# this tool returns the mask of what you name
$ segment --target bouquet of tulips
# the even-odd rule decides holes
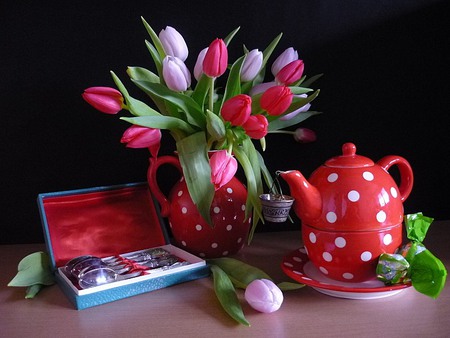
[[[193,71],[194,87],[191,74],[185,63],[189,52],[185,40],[177,30],[169,26],[157,34],[149,24],[142,18],[143,23],[152,40],[145,42],[156,68],[151,70],[140,67],[128,67],[127,73],[133,83],[148,95],[153,102],[153,107],[132,97],[123,83],[115,73],[111,73],[118,90],[107,87],[93,87],[86,89],[82,96],[91,105],[104,113],[115,114],[124,109],[134,116],[122,118],[133,125],[124,132],[121,142],[126,143],[128,147],[149,148],[151,156],[157,157],[161,139],[161,129],[168,130],[176,142],[176,148],[190,195],[203,218],[211,225],[210,207],[215,191],[225,184],[234,176],[239,163],[244,171],[248,193],[246,209],[247,217],[253,216],[252,235],[259,220],[263,221],[259,196],[263,191],[263,178],[268,186],[272,186],[272,178],[252,140],[260,140],[261,151],[265,150],[265,136],[269,133],[291,133],[300,143],[315,140],[315,132],[305,128],[299,128],[294,131],[283,130],[299,123],[318,112],[309,111],[311,101],[317,97],[319,90],[314,91],[308,87],[318,76],[308,79],[303,75],[304,65],[295,48],[288,48],[277,57],[271,66],[272,81],[264,82],[267,63],[283,34],[277,36],[264,51],[243,49],[243,55],[231,64],[228,59],[228,45],[240,28],[236,29],[223,39],[216,39],[199,53]],[[220,78],[225,84],[219,92],[216,81]],[[212,157],[207,155],[210,150],[214,150]]]

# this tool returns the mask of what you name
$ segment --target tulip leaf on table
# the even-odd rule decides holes
[[[39,292],[42,287],[54,284],[55,282],[50,265],[50,260],[47,254],[43,252],[36,252],[25,257],[18,263],[18,272],[14,278],[8,283],[8,286],[15,287],[27,287],[25,298],[32,298]]]

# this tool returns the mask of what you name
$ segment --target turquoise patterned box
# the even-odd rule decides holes
[[[47,249],[50,256],[56,279],[63,291],[74,305],[79,310],[159,289],[208,276],[210,271],[204,260],[170,244],[169,237],[146,183],[132,183],[123,185],[100,187],[42,194],[38,194],[38,205],[42,221]],[[157,268],[144,271],[141,275],[88,288],[81,288],[78,283],[63,267],[68,261],[76,257],[87,255],[103,258],[114,257],[132,257],[153,248],[161,248],[178,258],[181,264],[168,268]]]

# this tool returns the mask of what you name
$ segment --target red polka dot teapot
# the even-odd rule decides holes
[[[309,181],[297,170],[285,171],[280,174],[288,184],[295,201],[293,206],[294,210],[302,222],[302,239],[311,262],[324,274],[331,279],[349,282],[360,282],[374,278],[378,257],[383,253],[392,253],[401,245],[402,239],[403,203],[410,194],[413,184],[413,172],[408,162],[402,157],[390,155],[384,157],[375,163],[371,159],[356,154],[356,146],[351,143],[345,143],[342,148],[343,154],[330,159],[312,173]],[[388,171],[394,164],[398,167],[400,178],[399,188]]]

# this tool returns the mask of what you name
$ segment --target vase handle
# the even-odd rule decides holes
[[[177,157],[167,155],[155,158],[151,157],[150,160],[150,164],[147,173],[147,178],[150,189],[153,195],[154,195],[161,207],[161,217],[168,217],[170,213],[170,203],[168,199],[162,192],[157,182],[157,171],[160,166],[166,164],[170,164],[174,166],[182,173],[181,165]]]

